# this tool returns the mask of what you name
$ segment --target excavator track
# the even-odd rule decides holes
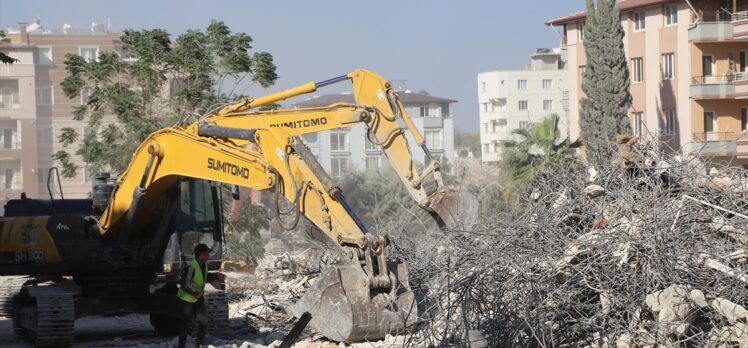
[[[227,329],[229,326],[229,316],[228,299],[227,294],[223,291],[210,291],[205,293],[205,307],[210,321],[209,326],[212,330],[218,331]]]
[[[14,319],[14,327],[33,342],[36,347],[62,347],[72,345],[74,333],[75,307],[73,296],[62,289],[54,286],[44,287],[31,286],[23,289],[23,303],[19,303],[16,307]]]
[[[47,347],[68,346],[72,344],[74,327],[75,316],[74,309],[75,309],[73,297],[69,294],[65,293],[49,295],[37,297],[37,328],[35,334],[35,345],[38,347]]]
[[[8,317],[12,317],[13,309],[13,302],[14,296],[18,294],[24,284],[28,279],[28,277],[22,276],[4,276],[0,278],[0,316]]]

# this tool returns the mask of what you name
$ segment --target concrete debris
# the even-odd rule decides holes
[[[704,307],[708,306],[704,294],[700,290],[692,289],[682,285],[673,285],[663,290],[647,295],[645,302],[649,309],[657,315],[658,331],[667,335],[671,335],[682,336],[686,333],[690,325],[695,318],[696,311]]]
[[[483,228],[471,232],[429,233],[417,235],[392,234],[393,245],[409,246],[394,257],[405,260],[411,270],[411,285],[424,290],[422,304],[430,318],[419,332],[410,337],[412,346],[468,346],[471,332],[478,329],[492,346],[623,347],[699,346],[748,346],[748,255],[746,245],[748,241],[748,170],[705,165],[697,157],[669,155],[676,151],[659,148],[653,142],[641,142],[635,137],[623,136],[618,138],[620,158],[582,171],[578,166],[561,164],[536,175],[525,197],[508,209],[484,217]]]
[[[596,198],[605,194],[605,190],[602,186],[595,184],[585,187],[584,192],[588,197],[592,198]]]
[[[724,298],[715,298],[711,303],[711,307],[720,315],[726,318],[731,324],[735,324],[739,322],[746,323],[746,319],[748,318],[748,312],[744,307]]]

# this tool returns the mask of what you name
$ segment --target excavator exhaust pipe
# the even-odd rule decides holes
[[[447,187],[441,187],[435,193],[430,196],[428,209],[432,212],[437,215],[439,223],[449,230],[455,230],[470,231],[477,222],[479,204],[477,198],[473,195],[464,191],[460,191]]]
[[[310,326],[318,333],[332,340],[343,342],[363,342],[383,339],[387,335],[397,335],[411,331],[418,319],[418,312],[414,294],[410,287],[407,266],[403,263],[387,262],[383,259],[385,242],[378,244],[369,244],[362,249],[351,252],[349,261],[324,270],[304,295],[291,309],[298,318],[306,312],[311,314]],[[384,241],[386,237],[371,237],[379,240]]]

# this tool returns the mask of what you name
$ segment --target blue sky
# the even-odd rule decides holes
[[[162,28],[175,35],[188,29],[205,28],[212,19],[224,21],[232,30],[248,33],[254,40],[253,49],[267,51],[273,54],[280,78],[271,91],[310,81],[318,81],[346,73],[358,67],[372,70],[391,80],[407,80],[407,87],[413,91],[425,90],[434,95],[459,100],[455,106],[456,128],[475,132],[479,129],[476,79],[479,72],[501,69],[519,69],[528,62],[528,55],[537,48],[558,46],[559,39],[552,29],[544,25],[545,20],[583,9],[583,0],[467,1],[398,1],[390,0],[368,1],[196,1],[156,0],[98,1],[68,0],[62,1],[0,0],[0,27],[17,27],[17,23],[41,19],[43,26],[60,29],[65,22],[77,27],[88,27],[92,21],[111,21],[113,30]],[[267,92],[254,88],[248,91],[254,95]],[[325,89],[317,93],[342,91]]]

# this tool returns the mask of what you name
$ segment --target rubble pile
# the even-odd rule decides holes
[[[408,262],[412,284],[419,294],[419,305],[423,318],[418,331],[410,338],[411,345],[620,347],[693,346],[748,346],[748,284],[746,244],[748,240],[748,172],[739,168],[713,169],[694,158],[675,156],[654,147],[624,145],[620,157],[602,168],[585,168],[582,164],[554,168],[537,176],[523,201],[512,211],[495,213],[470,232],[457,231],[410,235],[406,233],[393,236],[398,258]]]

